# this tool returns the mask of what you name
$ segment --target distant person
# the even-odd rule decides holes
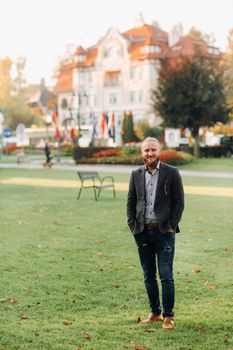
[[[160,143],[156,138],[148,137],[142,142],[141,149],[141,155],[145,165],[138,169],[133,171],[130,179],[127,203],[127,215],[129,227],[134,236],[138,249],[141,264],[144,275],[144,281],[148,296],[151,311],[147,318],[139,323],[146,324],[158,321],[163,321],[163,328],[171,331],[174,327],[174,297],[175,295],[173,273],[173,263],[175,248],[175,233],[180,231],[178,225],[180,221],[184,207],[184,196],[183,187],[180,175],[177,169],[164,163],[159,160],[160,148]],[[162,307],[160,301],[159,290],[157,280],[157,269],[162,286]]]
[[[52,165],[51,161],[52,159],[50,148],[48,143],[46,142],[44,149],[44,150],[46,157],[46,163],[45,161],[44,166],[46,166],[51,167]]]

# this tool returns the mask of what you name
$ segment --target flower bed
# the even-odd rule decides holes
[[[117,156],[113,156],[115,150],[103,150],[99,152],[95,153],[90,157],[84,158],[79,159],[78,163],[83,164],[123,164],[142,165],[143,163],[141,156],[137,151],[135,154],[125,155],[121,153],[119,148],[116,152],[121,154]],[[178,152],[174,150],[162,150],[160,156],[160,160],[166,163],[174,166],[189,163],[193,161],[194,157],[188,153],[182,152]]]

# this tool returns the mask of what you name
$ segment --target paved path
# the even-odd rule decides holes
[[[126,174],[130,174],[133,169],[138,169],[138,164],[137,166],[129,165],[111,165],[99,164],[87,165],[89,164],[76,165],[72,163],[69,164],[65,163],[55,163],[51,170],[59,170],[76,171],[80,170],[87,171],[95,170],[101,172],[122,173]],[[233,173],[221,172],[196,171],[191,170],[180,170],[181,175],[183,176],[204,177],[233,179]],[[29,169],[43,169],[43,164],[38,162],[24,163],[20,164],[14,163],[0,163],[0,168]]]

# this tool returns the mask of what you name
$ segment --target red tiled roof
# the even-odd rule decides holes
[[[73,65],[69,64],[71,65],[64,67],[63,66],[60,70],[58,74],[55,89],[54,89],[56,93],[63,92],[68,92],[73,90]]]
[[[168,33],[153,25],[144,24],[143,26],[133,28],[121,34],[129,42],[129,48],[128,48],[131,60],[141,60],[153,58],[156,59],[162,59],[167,58],[175,62],[180,58],[186,56],[191,56],[198,50],[204,53],[208,53],[208,45],[201,41],[200,41],[189,35],[183,36],[173,47],[169,47],[168,42]],[[55,91],[58,92],[72,91],[72,72],[74,68],[87,68],[93,66],[97,57],[98,51],[98,45],[85,49],[79,45],[73,57],[78,56],[86,56],[86,59],[78,61],[73,60],[73,63],[68,63],[64,62],[61,66],[57,80]],[[156,52],[150,52],[146,47],[152,47],[156,46],[161,49]],[[142,50],[144,46],[145,50]]]
[[[94,46],[89,48],[83,53],[80,53],[86,55],[86,59],[85,61],[75,62],[74,65],[76,67],[89,67],[93,65],[96,59],[98,52],[98,51],[97,47]]]
[[[75,55],[81,55],[86,54],[86,52],[82,46],[79,46],[75,52]]]
[[[191,36],[190,35],[186,35],[186,36],[181,37],[179,41],[174,45],[172,47],[168,47],[165,51],[164,50],[163,57],[169,58],[173,58],[183,56],[190,56],[194,55],[196,51],[199,51],[203,53],[208,53],[208,45],[201,41],[199,41]]]
[[[164,31],[157,27],[151,25],[145,24],[145,25],[131,29],[123,33],[123,36],[130,41],[129,53],[132,60],[140,60],[148,58],[157,58],[161,57],[161,53],[168,47],[168,34]],[[151,46],[155,45],[161,48],[161,52],[155,53],[146,53],[141,50],[144,46]]]

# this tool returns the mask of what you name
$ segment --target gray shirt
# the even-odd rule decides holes
[[[152,173],[148,172],[146,168],[145,177],[146,203],[145,218],[145,222],[146,224],[150,222],[157,222],[157,218],[154,211],[154,206],[158,181],[160,162],[161,161],[159,161],[154,172]]]

